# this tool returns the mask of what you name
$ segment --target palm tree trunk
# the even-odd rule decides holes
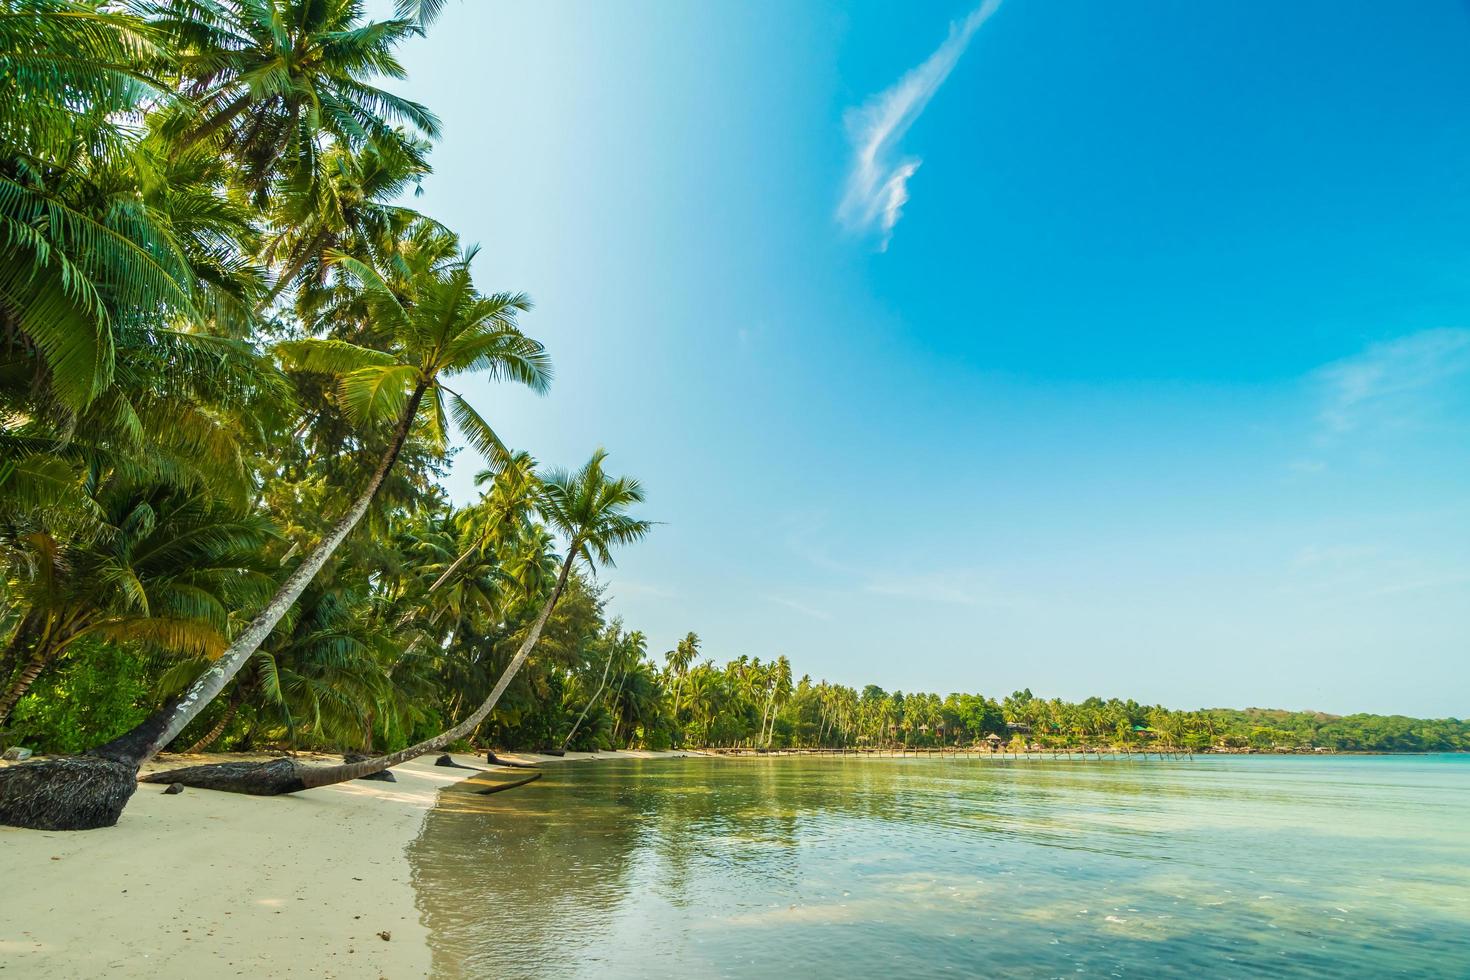
[[[287,287],[292,279],[298,275],[312,256],[318,253],[327,235],[326,231],[319,231],[312,239],[310,244],[293,259],[290,266],[277,277],[274,284],[267,294],[256,304],[255,313],[259,315],[268,308]]]
[[[561,746],[562,751],[565,752],[570,742],[575,735],[591,707],[597,701],[606,685],[607,676],[611,665],[614,654],[610,652],[604,668],[604,672],[599,687],[593,697],[589,700]]]
[[[248,91],[235,99],[223,109],[208,123],[190,133],[181,134],[175,142],[171,154],[177,156],[202,140],[228,125],[249,105],[250,94]]]
[[[240,698],[232,697],[222,717],[210,731],[184,751],[188,754],[193,754],[202,752],[215,742],[224,732],[235,716],[240,705]]]
[[[340,519],[280,587],[273,597],[213,664],[184,693],[129,732],[88,753],[139,766],[163,748],[219,694],[262,643],[366,513],[403,448],[428,384],[421,381],[413,390],[388,447],[368,483],[345,516]]]
[[[7,721],[12,710],[56,653],[54,648],[43,646],[34,652],[4,695],[0,699],[0,726]]]
[[[625,668],[620,677],[617,689],[613,696],[613,704],[617,712],[615,716],[615,723],[612,735],[615,749],[618,741],[618,736],[621,729],[623,718],[622,709],[617,707],[625,683],[628,675],[628,670]]]
[[[27,658],[27,651],[31,650],[40,632],[39,622],[43,618],[39,612],[33,609],[25,614],[13,633],[4,653],[0,658],[0,682],[8,681]]]
[[[268,763],[230,763],[193,767],[145,776],[143,782],[178,782],[188,786],[259,795],[277,795],[342,783],[380,772],[425,754],[437,751],[474,731],[488,716],[535,646],[556,604],[564,590],[579,549],[576,543],[569,549],[556,584],[526,638],[490,693],[474,713],[458,725],[438,735],[392,754],[335,766],[301,766],[291,760],[278,760]]]

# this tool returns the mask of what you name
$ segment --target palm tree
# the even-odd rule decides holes
[[[284,188],[271,212],[272,231],[261,251],[262,259],[278,267],[274,285],[258,304],[263,309],[297,281],[319,287],[331,268],[330,253],[345,252],[367,262],[391,249],[405,227],[417,221],[426,221],[448,235],[448,230],[393,201],[418,183],[428,173],[427,144],[400,133],[390,140],[371,139],[359,150],[338,146],[322,155],[323,178],[304,187],[294,183]]]
[[[769,712],[769,730],[765,727],[763,718],[762,744],[769,747],[774,731],[776,716],[780,701],[791,697],[792,689],[792,673],[790,663],[785,655],[780,655],[775,663],[770,668],[768,714]]]
[[[613,747],[617,747],[625,712],[623,700],[624,693],[629,677],[645,663],[646,649],[646,637],[642,632],[634,630],[625,639],[622,660],[623,664],[616,688],[609,699],[614,723],[611,735]]]
[[[606,687],[608,677],[615,660],[619,660],[626,654],[627,646],[620,633],[614,633],[606,645],[607,651],[599,684],[562,742],[561,749],[565,751],[581,726],[592,706],[597,703]]]
[[[259,552],[273,532],[263,516],[238,514],[200,497],[165,488],[139,488],[112,483],[95,500],[101,519],[93,534],[72,543],[39,528],[24,537],[34,575],[20,581],[12,600],[28,610],[0,663],[0,681],[9,680],[0,697],[0,726],[45,667],[87,636],[138,641],[170,653],[217,655],[227,646],[229,610],[253,605],[269,594],[270,580],[260,572]]]
[[[550,366],[542,346],[519,331],[515,318],[530,305],[522,294],[479,295],[473,288],[467,259],[417,275],[410,296],[397,295],[373,268],[343,256],[339,260],[359,282],[375,322],[392,337],[392,352],[368,349],[340,340],[309,339],[281,344],[278,352],[290,366],[337,376],[337,396],[350,417],[364,428],[393,421],[392,433],[373,473],[352,505],[302,561],[218,659],[186,691],[133,730],[89,752],[87,760],[58,760],[0,771],[0,823],[51,829],[81,829],[114,824],[129,796],[135,770],[168,743],[219,694],[270,633],[365,514],[418,422],[431,445],[442,450],[447,444],[448,415],[475,449],[496,461],[508,455],[492,429],[462,397],[445,386],[444,378],[479,370],[498,380],[514,380],[543,392],[550,381]]]
[[[599,448],[584,466],[575,472],[553,471],[543,478],[538,510],[566,538],[567,548],[556,583],[516,652],[487,697],[467,719],[436,736],[394,753],[358,762],[328,767],[304,767],[289,759],[260,764],[228,764],[187,768],[148,776],[144,782],[179,782],[185,785],[262,795],[275,795],[335,784],[379,772],[446,746],[473,733],[489,715],[534,648],[578,561],[592,568],[614,565],[612,549],[638,542],[653,528],[650,522],[629,516],[628,508],[644,500],[644,490],[636,479],[608,476],[602,468],[608,453]]]
[[[166,86],[146,70],[147,62],[158,58],[159,50],[144,21],[122,10],[104,10],[70,0],[11,0],[0,7],[0,77],[6,78],[7,98],[0,102],[0,141],[5,157],[20,156],[34,161],[55,161],[70,154],[79,133],[106,130],[109,137],[120,135],[122,119],[151,99],[168,97]]]
[[[692,723],[697,725],[705,745],[710,744],[712,722],[715,715],[724,705],[723,691],[720,674],[714,670],[711,662],[707,661],[689,672],[688,685],[684,690],[685,707],[689,710]]]
[[[317,182],[323,134],[342,147],[359,147],[369,140],[390,141],[398,137],[393,124],[407,121],[429,137],[438,135],[438,119],[426,108],[369,83],[375,76],[401,78],[405,72],[392,51],[399,43],[423,32],[418,23],[402,18],[363,24],[361,0],[159,0],[143,5],[153,25],[171,41],[170,69],[178,75],[189,108],[173,114],[163,127],[182,150],[206,140],[239,162],[242,182],[261,200],[279,168],[298,186]]]
[[[669,672],[676,680],[672,696],[675,723],[677,728],[677,714],[679,709],[681,687],[690,667],[697,658],[699,653],[700,639],[697,634],[691,631],[677,643],[675,649],[667,652],[665,658]]]

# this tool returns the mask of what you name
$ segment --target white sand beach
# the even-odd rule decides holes
[[[427,934],[419,919],[405,848],[416,837],[441,788],[475,774],[466,770],[436,767],[428,755],[394,769],[397,782],[359,781],[288,796],[265,798],[196,790],[165,797],[163,785],[141,784],[116,827],[80,832],[48,832],[0,828],[0,879],[4,903],[0,921],[0,977],[33,978],[154,977],[230,977],[412,978],[426,976],[430,962]],[[578,761],[585,753],[569,753],[566,758],[502,752],[502,759],[526,762]],[[149,767],[155,770],[206,761],[205,757],[170,757]],[[484,770],[484,758],[457,754],[455,761]],[[657,753],[599,753],[628,759]],[[242,756],[209,756],[210,761]]]

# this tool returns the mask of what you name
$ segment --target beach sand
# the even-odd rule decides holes
[[[414,978],[429,974],[428,936],[417,911],[405,847],[415,839],[441,788],[476,774],[460,769],[440,768],[427,756],[393,769],[398,782],[359,781],[283,797],[263,798],[190,789],[167,797],[163,785],[141,784],[116,827],[80,832],[42,832],[0,827],[0,978],[225,977]],[[521,753],[500,753],[505,760],[528,762],[578,761],[588,754],[571,752],[564,758]],[[158,769],[245,756],[170,757],[147,768]],[[597,753],[598,758],[650,757],[672,753]],[[457,762],[485,770],[483,757],[456,755]],[[516,770],[495,769],[493,778],[503,780]]]
[[[405,848],[416,836],[440,789],[474,773],[434,766],[431,756],[395,768],[397,782],[359,781],[284,797],[264,798],[195,790],[165,797],[162,785],[141,784],[116,827],[80,832],[45,832],[0,828],[0,977],[380,977],[397,978],[426,976],[430,962],[426,931],[419,921]],[[166,761],[167,767],[207,760],[175,757]],[[484,761],[461,755],[456,761],[483,768]]]

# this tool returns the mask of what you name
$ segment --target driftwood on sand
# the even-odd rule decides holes
[[[482,788],[477,788],[473,791],[479,795],[488,795],[519,787],[542,778],[543,772],[538,771],[515,780],[506,782],[486,785]]]
[[[528,769],[536,769],[540,768],[534,764],[523,763],[501,759],[492,751],[488,751],[486,755],[487,762],[494,765],[511,768]]]

